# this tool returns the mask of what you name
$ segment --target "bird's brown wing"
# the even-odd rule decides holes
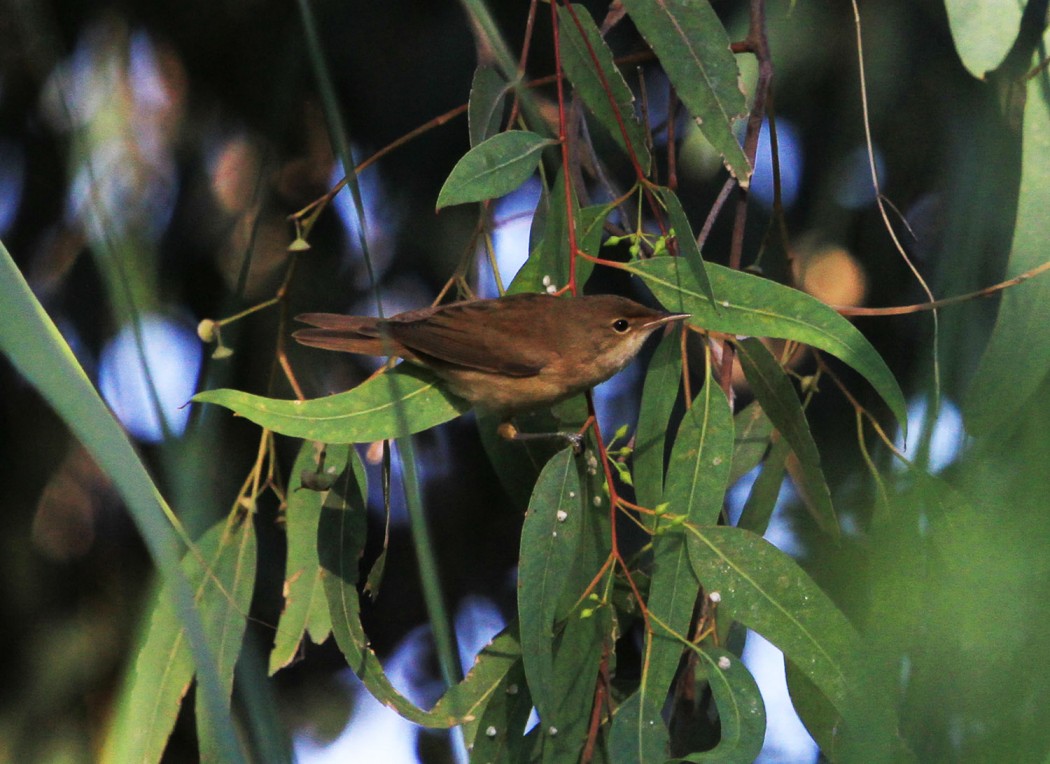
[[[446,306],[419,320],[405,320],[402,315],[383,323],[383,328],[397,342],[418,354],[470,369],[516,377],[535,377],[550,360],[547,348],[527,348],[517,341],[521,327],[511,324],[521,319],[510,315],[505,311],[506,301],[485,301],[459,303]],[[480,332],[476,329],[484,323],[488,331]]]

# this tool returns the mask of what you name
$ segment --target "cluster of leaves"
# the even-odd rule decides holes
[[[755,338],[734,342],[758,401],[734,416],[708,362],[705,382],[680,423],[671,421],[683,371],[678,339],[668,336],[655,354],[646,379],[631,468],[619,470],[635,484],[638,502],[657,511],[640,519],[650,539],[627,571],[616,563],[609,502],[619,499],[597,462],[608,455],[596,441],[581,456],[562,450],[546,464],[532,489],[520,546],[518,618],[480,655],[473,670],[428,712],[413,706],[390,686],[359,622],[358,565],[364,542],[363,473],[352,448],[329,446],[325,468],[343,472],[337,485],[324,494],[295,495],[288,505],[288,605],[280,624],[270,669],[286,664],[306,630],[316,642],[332,631],[350,664],[375,696],[422,726],[462,725],[477,761],[598,758],[655,762],[671,754],[663,708],[685,653],[691,680],[711,687],[722,734],[715,750],[690,753],[690,760],[751,761],[761,747],[765,729],[763,704],[753,679],[738,658],[743,640],[730,638],[733,623],[756,630],[779,646],[797,670],[800,707],[819,710],[806,721],[829,752],[851,746],[892,753],[896,730],[887,704],[875,701],[858,634],[843,614],[798,564],[762,539],[780,480],[760,482],[736,528],[720,524],[727,486],[767,456],[766,473],[782,478],[789,451],[798,458],[798,476],[820,526],[835,537],[839,529],[817,451],[793,383],[777,359]],[[639,256],[626,265],[668,309],[689,313],[693,326],[733,336],[781,338],[828,352],[854,368],[872,384],[901,423],[905,418],[903,395],[888,368],[864,337],[835,311],[802,293],[747,273],[703,262],[688,220],[673,189],[650,184],[642,175],[636,192],[656,199],[673,232],[677,255]],[[312,442],[339,444],[407,436],[459,416],[464,408],[423,370],[401,365],[344,394],[311,401],[281,401],[230,390],[205,391],[196,401],[222,405],[272,431],[306,440],[297,469],[315,469]],[[734,117],[744,109],[738,74],[724,29],[707,4],[631,4],[627,10],[667,67],[680,96],[743,186],[751,172],[733,133]],[[478,69],[469,107],[473,148],[455,167],[438,197],[438,207],[495,198],[519,186],[558,142],[527,129],[497,133],[509,85],[492,68]],[[638,167],[647,172],[651,154],[631,96],[594,21],[583,10],[558,6],[562,66],[578,97]],[[565,185],[561,168],[546,193],[530,259],[507,291],[539,291],[551,282],[584,284],[594,265],[576,252],[596,253],[613,204],[580,208],[575,196],[559,201]],[[641,677],[633,683],[616,676],[616,643],[638,623],[645,633]],[[541,722],[523,737],[525,721],[534,706]],[[571,210],[577,240],[574,252],[566,218]],[[664,457],[667,433],[676,432],[666,467]]]

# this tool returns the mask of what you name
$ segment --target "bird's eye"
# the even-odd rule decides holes
[[[628,320],[622,318],[615,321],[612,325],[613,329],[618,333],[624,333],[630,328],[630,324]]]

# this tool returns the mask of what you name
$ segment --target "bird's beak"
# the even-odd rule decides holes
[[[645,329],[655,328],[672,322],[685,320],[691,317],[691,314],[678,314],[666,313],[659,318],[646,323],[643,327]]]

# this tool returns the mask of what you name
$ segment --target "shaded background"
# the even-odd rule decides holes
[[[229,387],[286,398],[293,394],[274,364],[280,312],[272,307],[222,330],[231,357],[215,361],[193,332],[199,319],[225,317],[272,296],[286,275],[293,230],[286,217],[322,194],[341,176],[330,149],[296,5],[259,2],[4,3],[0,27],[0,235],[93,379],[141,445],[167,497],[190,526],[200,531],[228,511],[256,453],[258,429],[221,411],[178,408],[199,388]],[[1045,412],[1005,427],[998,440],[967,445],[951,403],[960,397],[994,319],[996,300],[985,300],[943,314],[942,354],[945,412],[928,411],[925,433],[939,432],[938,451],[912,450],[974,496],[956,543],[931,563],[915,532],[923,512],[922,487],[889,470],[903,527],[865,534],[875,497],[856,448],[852,409],[829,385],[812,414],[827,473],[854,541],[830,552],[821,547],[796,500],[785,492],[780,538],[854,614],[922,560],[925,593],[944,609],[931,611],[908,577],[892,650],[910,662],[901,695],[913,746],[932,760],[1041,749],[1046,678],[1019,665],[1045,655],[1045,474]],[[15,760],[91,760],[105,728],[143,609],[151,570],[146,550],[106,481],[43,402],[1,361],[0,481],[8,488],[0,531],[0,756]],[[1019,134],[1000,117],[995,92],[967,75],[955,54],[941,2],[880,0],[863,6],[872,126],[884,192],[910,224],[907,247],[937,294],[959,293],[1000,280],[1008,251],[1020,158]],[[885,305],[921,302],[924,295],[894,251],[875,209],[863,143],[852,14],[845,3],[773,3],[768,11],[776,75],[774,88],[792,253],[805,267],[804,287],[830,301]],[[477,56],[464,13],[456,2],[316,3],[328,63],[358,159],[466,101]],[[512,613],[520,513],[487,463],[471,417],[420,436],[423,485],[449,601],[491,630]],[[371,243],[388,312],[427,305],[470,251],[474,209],[432,210],[439,186],[468,143],[465,117],[458,117],[386,157],[362,178]],[[317,226],[289,284],[287,311],[368,311],[370,294],[345,193]],[[305,660],[279,673],[272,685],[277,709],[303,755],[344,728],[356,698],[333,644],[307,648]],[[398,508],[383,594],[366,615],[366,627],[380,656],[422,640],[409,681],[423,700],[440,691],[418,628],[426,622],[405,527]],[[858,321],[921,409],[929,388],[931,324],[925,316]],[[263,661],[281,605],[283,541],[272,496],[259,506],[260,567],[249,653]],[[725,177],[686,121],[679,121],[681,195],[698,229]],[[369,372],[355,362],[289,346],[290,360],[308,396],[344,389]],[[496,209],[500,254],[509,269],[526,252],[531,187]],[[767,153],[752,192],[745,262],[759,252],[770,220]],[[142,376],[128,325],[133,314],[149,316],[143,326],[165,421],[142,396]],[[610,431],[631,418],[637,373],[607,390]],[[552,72],[549,17],[541,12],[528,70],[535,77]],[[526,4],[491,2],[511,45],[520,50]],[[427,734],[405,744],[431,762],[448,756],[445,738]],[[192,725],[185,713],[168,752],[173,761],[193,756]],[[731,216],[722,213],[704,256],[725,262]],[[735,39],[746,30],[742,4],[715,2]],[[995,678],[971,668],[1005,644],[1006,664]],[[626,23],[610,39],[620,54],[644,48]],[[786,743],[769,745],[768,760],[815,755]],[[667,86],[645,73],[656,113]],[[767,271],[788,271],[774,247],[762,262]],[[288,467],[296,444],[280,443]],[[964,561],[997,558],[993,568]]]

